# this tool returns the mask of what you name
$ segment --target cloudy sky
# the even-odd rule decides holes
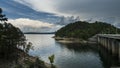
[[[63,16],[68,17],[68,16],[72,16],[76,17],[79,16],[80,18],[80,20],[93,21],[102,21],[107,22],[114,25],[118,27],[120,27],[120,0],[0,0],[0,6],[3,10],[4,14],[6,14],[9,19],[9,23],[10,22],[14,25],[18,27],[23,31],[25,32],[28,31],[33,32],[31,31],[40,32],[50,32],[55,31],[63,26],[59,23],[56,23],[60,21]]]

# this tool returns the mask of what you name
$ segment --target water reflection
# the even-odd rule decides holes
[[[95,52],[93,48],[92,50],[92,47],[90,45],[77,43],[73,43],[67,44],[69,43],[65,44],[56,42],[56,43],[61,45],[58,45],[62,48],[66,48],[70,50],[74,50],[76,52],[87,52],[91,51]]]
[[[103,65],[105,68],[116,67],[120,67],[120,64],[118,58],[112,56],[112,54],[105,49],[105,48],[101,46],[97,47],[99,48],[99,54],[101,58],[101,61],[103,61]]]
[[[112,60],[114,59],[108,58],[111,56],[107,55],[107,52],[101,52],[104,51],[97,46],[99,45],[91,45],[87,44],[89,45],[77,44],[78,43],[72,44],[65,44],[59,43],[52,38],[51,37],[55,35],[34,35],[30,34],[32,35],[26,35],[29,41],[32,42],[35,50],[34,51],[30,51],[30,54],[35,56],[39,56],[45,61],[49,63],[48,56],[53,55],[51,54],[55,54],[55,66],[56,64],[58,68],[108,68],[114,65],[116,65],[116,63],[114,64],[112,63],[117,61]]]
[[[57,62],[58,66],[61,65],[60,67],[65,68],[81,68],[79,67],[84,68],[103,68],[102,63],[99,56],[98,51],[97,53],[95,49],[91,49],[93,48],[88,45],[76,44],[63,44],[55,42],[58,44],[61,44],[59,46],[64,49],[65,48],[67,48],[68,49],[70,53],[65,54],[67,53],[62,53],[64,54],[58,59],[57,60],[58,64]],[[64,50],[62,51],[64,52]]]

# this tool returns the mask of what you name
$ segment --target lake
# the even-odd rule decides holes
[[[111,66],[111,64],[112,60],[108,59],[104,59],[104,56],[101,56],[105,54],[103,54],[98,51],[97,48],[92,48],[91,46],[95,46],[97,47],[97,45],[84,45],[75,43],[73,44],[63,44],[59,43],[52,38],[55,35],[53,34],[25,34],[25,35],[29,42],[33,42],[32,43],[34,47],[34,50],[30,50],[29,54],[34,56],[38,56],[39,57],[46,62],[49,63],[48,56],[52,55],[53,53],[55,56],[55,62],[54,64],[59,68],[103,68]],[[109,61],[109,63],[106,62]]]

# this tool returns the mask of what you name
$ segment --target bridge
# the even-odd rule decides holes
[[[98,34],[97,37],[97,42],[103,46],[108,52],[112,54],[112,56],[113,56],[119,59],[119,63],[120,61],[120,34]]]

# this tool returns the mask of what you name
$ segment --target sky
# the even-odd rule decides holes
[[[4,9],[3,10],[3,13],[9,18],[9,22],[10,22],[14,25],[20,28],[22,31],[27,32],[53,32],[59,29],[65,25],[69,24],[69,21],[63,23],[62,21],[61,23],[61,19],[66,18],[64,19],[70,20],[68,19],[74,18],[74,19],[79,16],[80,20],[84,21],[88,21],[92,22],[97,21],[101,21],[109,23],[120,28],[120,0],[0,0],[0,8]]]

